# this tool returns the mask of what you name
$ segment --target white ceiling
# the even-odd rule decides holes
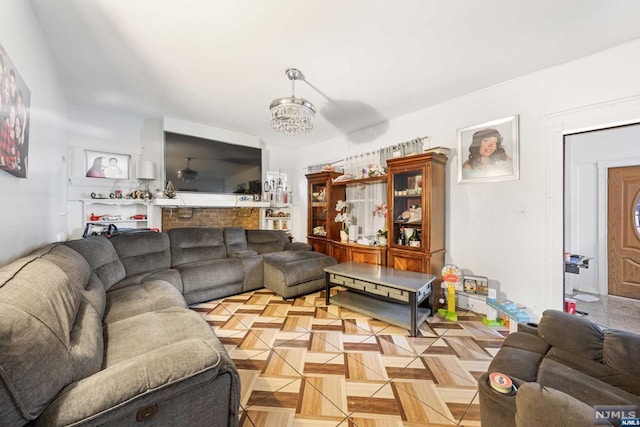
[[[636,0],[395,0],[30,0],[50,46],[71,103],[146,117],[170,116],[258,136],[268,143],[294,148],[336,137],[513,78],[578,58],[640,37],[640,2]],[[269,103],[276,98],[290,95],[291,86],[284,69],[295,67],[302,71],[306,80],[296,84],[296,94],[314,103],[318,111],[314,131],[304,136],[284,137],[269,128]]]

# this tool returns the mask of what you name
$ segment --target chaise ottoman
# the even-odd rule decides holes
[[[264,254],[264,286],[286,299],[324,289],[326,285],[326,276],[323,268],[338,264],[336,259],[321,253],[309,251],[284,251]]]

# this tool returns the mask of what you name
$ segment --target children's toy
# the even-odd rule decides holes
[[[461,284],[462,274],[461,269],[455,265],[451,264],[446,264],[442,270],[443,282],[442,286],[447,288],[447,309],[442,308],[438,310],[438,314],[447,320],[455,322],[459,319],[456,311],[455,298],[455,291],[460,288]]]
[[[484,323],[489,326],[503,325],[507,326],[508,325],[511,332],[517,331],[517,324],[521,322],[527,322],[531,321],[531,316],[523,307],[519,307],[516,303],[510,300],[504,300],[496,299],[496,291],[493,289],[489,289],[489,294],[486,299],[486,304],[490,307],[495,310],[493,316],[487,315],[487,318],[483,319]],[[502,320],[496,318],[495,314],[502,313]]]

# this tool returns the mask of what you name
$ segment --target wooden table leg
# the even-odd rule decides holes
[[[326,304],[327,306],[330,305],[330,290],[331,286],[330,277],[330,273],[325,273],[326,277]]]
[[[417,337],[417,298],[415,292],[409,292],[409,302],[411,309],[411,329],[410,333],[412,337]]]

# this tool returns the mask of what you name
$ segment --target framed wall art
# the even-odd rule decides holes
[[[6,52],[2,45],[0,45],[0,118],[1,125],[0,138],[0,169],[20,178],[26,178],[28,170],[29,135],[30,113],[30,91]]]
[[[130,165],[131,155],[85,150],[85,176],[89,178],[106,178],[113,179],[128,180],[130,175]]]
[[[464,128],[458,130],[458,183],[502,181],[519,179],[519,134],[518,115],[512,116]]]

